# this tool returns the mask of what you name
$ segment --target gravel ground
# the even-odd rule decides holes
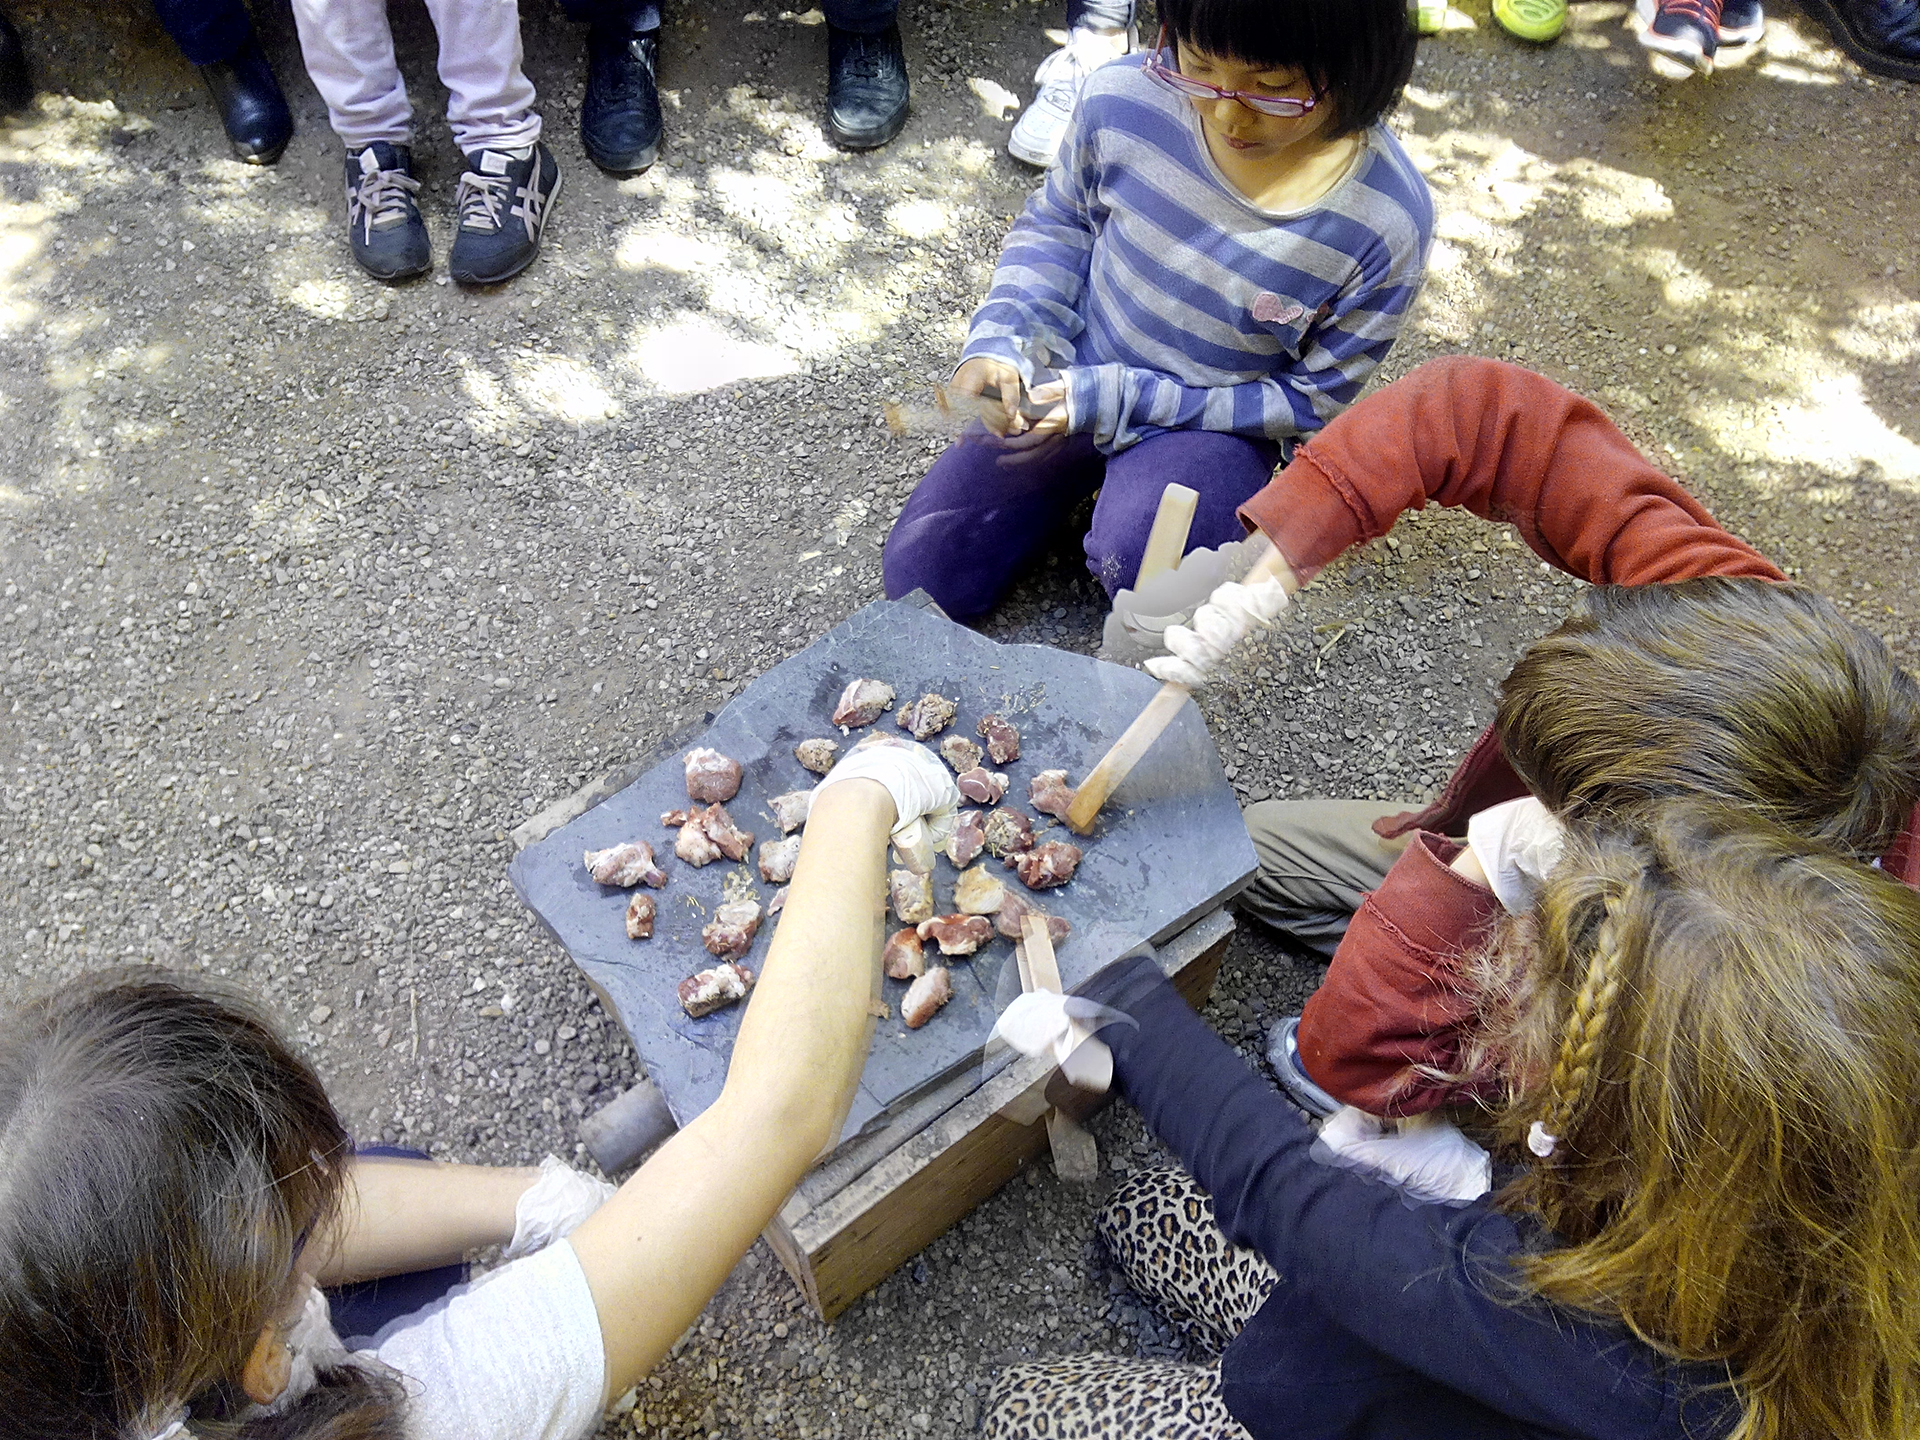
[[[545,258],[512,286],[475,294],[433,281],[387,290],[357,276],[339,232],[339,159],[279,6],[262,13],[301,131],[272,171],[228,163],[207,98],[135,0],[85,7],[14,3],[43,71],[39,111],[0,133],[0,821],[6,998],[110,962],[145,959],[238,981],[263,994],[314,1056],[357,1133],[482,1162],[576,1153],[577,1122],[632,1076],[630,1047],[507,887],[508,831],[549,802],[699,720],[757,673],[878,594],[882,537],[943,437],[888,434],[882,401],[916,402],[945,370],[1031,176],[1001,153],[1008,96],[1027,98],[1052,8],[969,0],[909,14],[917,114],[899,143],[872,156],[839,155],[819,135],[822,31],[729,7],[675,16],[664,47],[670,133],[662,165],[626,182],[595,173],[577,148],[578,36],[545,4],[527,5],[527,53],[567,185]],[[1430,285],[1390,371],[1463,349],[1520,359],[1594,395],[1731,526],[1844,602],[1914,661],[1913,550],[1920,517],[1920,188],[1912,183],[1920,91],[1861,77],[1792,12],[1776,16],[1767,60],[1679,87],[1648,76],[1613,4],[1585,5],[1551,50],[1506,42],[1475,5],[1423,53],[1398,125],[1433,184],[1442,218]],[[1072,1351],[1186,1353],[1109,1275],[1089,1240],[1092,1201],[1040,1166],[828,1328],[811,1319],[763,1246],[607,1432],[670,1436],[967,1435],[997,1364]],[[1247,795],[1427,795],[1487,717],[1494,681],[1573,596],[1505,531],[1432,511],[1334,569],[1205,702],[1237,786]],[[1092,650],[1103,611],[1067,537],[991,620],[992,634]],[[1247,1051],[1317,980],[1311,967],[1243,933],[1208,1016]],[[458,160],[433,124],[418,149],[439,254]],[[1130,1113],[1094,1125],[1116,1174],[1155,1153]],[[424,14],[398,16],[409,73],[431,73]]]

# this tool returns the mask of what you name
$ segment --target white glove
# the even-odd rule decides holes
[[[1105,627],[1100,658],[1118,663],[1133,664],[1167,653],[1164,636],[1169,626],[1189,624],[1195,611],[1225,582],[1243,579],[1268,544],[1263,537],[1254,536],[1214,548],[1201,548],[1188,552],[1176,566],[1131,589],[1116,591]]]
[[[1530,911],[1547,876],[1559,862],[1566,840],[1565,826],[1539,801],[1530,795],[1477,813],[1468,820],[1467,843],[1487,876],[1489,885],[1504,909],[1513,915]]]
[[[1051,1055],[1069,1083],[1095,1094],[1105,1094],[1112,1080],[1112,1055],[1106,1043],[1092,1037],[1095,1030],[1115,1022],[1138,1025],[1131,1017],[1084,998],[1037,990],[1020,994],[999,1017],[989,1040],[998,1038],[1026,1057]]]
[[[1395,1184],[1417,1199],[1434,1202],[1474,1200],[1491,1188],[1490,1155],[1436,1112],[1398,1120],[1390,1132],[1380,1118],[1351,1106],[1344,1106],[1324,1122],[1318,1137],[1338,1158]]]
[[[841,759],[813,791],[815,799],[827,787],[849,779],[869,779],[885,785],[897,808],[892,840],[905,865],[923,875],[932,870],[934,852],[945,845],[956,829],[961,798],[950,768],[925,746],[885,733],[870,734]]]
[[[615,1194],[615,1186],[575,1170],[551,1155],[542,1160],[540,1178],[521,1196],[517,1204],[515,1233],[502,1258],[510,1261],[536,1252],[567,1236]]]
[[[1195,613],[1190,626],[1173,625],[1162,636],[1169,654],[1146,661],[1144,668],[1158,679],[1197,688],[1205,684],[1224,657],[1256,629],[1267,625],[1286,608],[1289,598],[1279,579],[1265,579],[1250,586],[1233,580],[1219,586]]]

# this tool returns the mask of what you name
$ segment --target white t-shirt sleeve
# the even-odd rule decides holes
[[[375,1339],[374,1354],[401,1375],[407,1391],[406,1423],[409,1440],[577,1440],[593,1432],[603,1415],[605,1348],[591,1292],[572,1245],[563,1239],[453,1291],[445,1300],[389,1326]]]

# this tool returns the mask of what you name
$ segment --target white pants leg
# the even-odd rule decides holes
[[[439,41],[439,75],[449,94],[448,118],[456,144],[464,154],[482,149],[511,150],[533,145],[541,134],[541,118],[533,109],[536,90],[524,73],[518,0],[426,0]]]
[[[292,0],[306,70],[328,108],[331,127],[349,149],[358,149],[375,141],[410,145],[412,137],[412,110],[396,61],[385,0]]]

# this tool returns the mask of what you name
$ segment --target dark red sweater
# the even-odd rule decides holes
[[[1345,549],[1386,534],[1401,514],[1435,501],[1513,526],[1546,562],[1595,584],[1640,585],[1715,575],[1785,580],[1783,574],[1749,545],[1723,530],[1694,498],[1648,462],[1596,405],[1535,373],[1505,362],[1454,356],[1426,363],[1329,423],[1239,514],[1273,540],[1304,582]],[[1459,1090],[1424,1077],[1421,1067],[1447,1070],[1455,1058],[1463,1009],[1456,963],[1498,911],[1490,892],[1467,905],[1434,844],[1422,837],[1364,905],[1302,1018],[1298,1041],[1310,1073],[1337,1098],[1376,1113],[1410,1114],[1434,1108]],[[1460,835],[1470,814],[1526,793],[1491,728],[1479,737],[1435,804],[1380,821],[1375,828],[1388,837],[1418,830]],[[1883,865],[1909,884],[1920,884],[1919,807]]]

